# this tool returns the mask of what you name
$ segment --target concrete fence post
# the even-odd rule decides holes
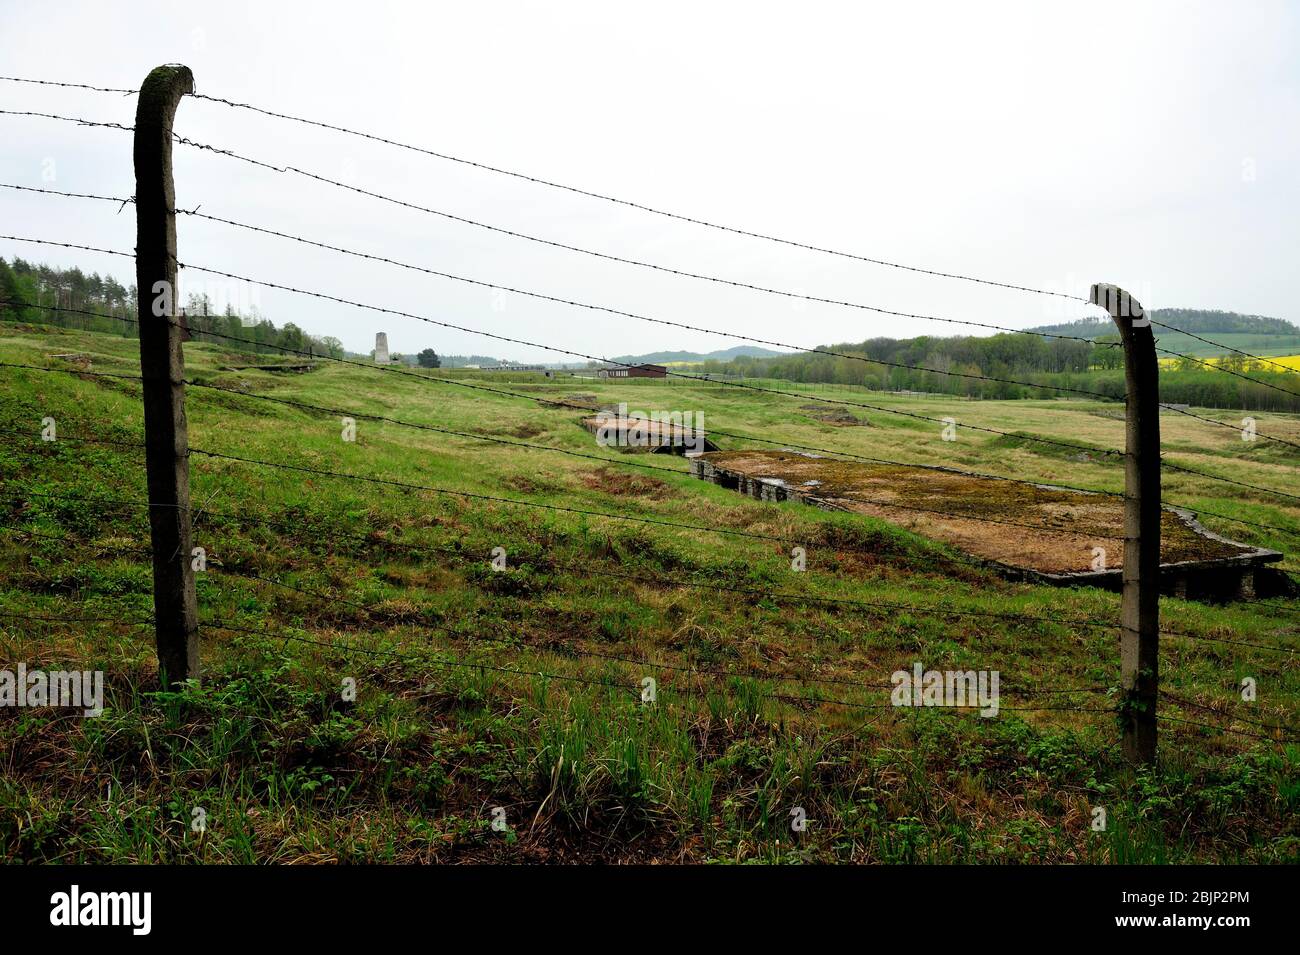
[[[1126,422],[1124,548],[1121,649],[1121,675],[1123,694],[1121,709],[1123,752],[1127,761],[1137,764],[1153,764],[1157,754],[1157,723],[1161,521],[1161,474],[1158,365],[1151,323],[1140,303],[1125,291],[1113,285],[1099,284],[1091,286],[1091,302],[1106,309],[1119,329],[1125,355],[1126,383]]]
[[[172,125],[180,98],[193,91],[193,77],[187,66],[169,65],[156,68],[148,75],[139,93],[134,134],[135,200],[137,216],[136,270],[138,294],[138,320],[144,412],[147,483],[150,508],[156,644],[162,685],[167,688],[187,679],[198,679],[200,671],[197,604],[191,560],[192,537],[189,486],[188,436],[185,406],[185,375],[177,282],[175,197],[172,168]]]

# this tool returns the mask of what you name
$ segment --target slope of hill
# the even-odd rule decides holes
[[[1163,348],[1200,357],[1223,354],[1234,348],[1261,356],[1282,356],[1300,353],[1300,327],[1283,319],[1222,311],[1179,308],[1151,309],[1152,318],[1181,330],[1159,329],[1158,337]],[[1029,331],[1078,336],[1091,339],[1116,335],[1113,323],[1107,318],[1086,318],[1071,322],[1033,327]],[[1192,335],[1211,339],[1223,348],[1200,341]]]
[[[104,672],[105,710],[96,718],[5,706],[0,731],[0,857],[9,862],[754,861],[939,862],[1293,862],[1300,835],[1299,751],[1263,727],[1295,725],[1300,673],[1267,648],[1294,633],[1296,601],[1218,606],[1168,600],[1160,674],[1172,693],[1161,714],[1217,727],[1162,726],[1162,765],[1137,775],[1122,761],[1109,689],[1118,685],[1117,594],[1009,582],[900,526],[868,517],[760,502],[689,477],[682,457],[653,460],[597,445],[564,401],[573,382],[540,382],[512,395],[449,386],[421,375],[324,361],[304,375],[223,369],[242,354],[199,340],[185,346],[196,537],[209,561],[197,578],[204,681],[161,694],[149,617],[152,599],[137,342],[92,331],[0,323],[0,607],[4,665]],[[1117,447],[1124,435],[1112,404],[873,396],[862,427],[834,427],[806,410],[809,396],[754,395],[697,383],[584,381],[599,404],[700,409],[739,433],[868,455],[1118,491],[1124,476],[1111,461],[1009,446],[970,428],[951,443],[918,414]],[[1294,548],[1300,513],[1293,501],[1179,474],[1176,500],[1253,524],[1206,518],[1213,529],[1267,546]],[[1291,464],[1264,444],[1182,417],[1162,423],[1171,454],[1260,487],[1285,486]],[[955,709],[891,707],[890,678],[917,666],[998,671],[1006,705],[994,719]],[[1257,673],[1269,681],[1257,704],[1233,699],[1236,678]],[[1300,438],[1294,418],[1261,415],[1260,430]],[[792,571],[790,545],[806,543],[806,569]],[[1112,823],[1092,832],[1089,807],[1102,805]],[[355,420],[355,441],[340,440],[340,411]],[[196,807],[208,821],[202,839],[189,828]],[[43,417],[57,421],[57,440],[42,441]],[[791,832],[792,810],[807,814],[807,831]]]
[[[615,361],[631,364],[642,363],[650,363],[661,364],[679,362],[697,363],[710,360],[727,361],[742,357],[753,358],[761,358],[778,357],[786,353],[751,345],[742,345],[705,353],[686,351],[664,351],[635,355],[618,356]]]

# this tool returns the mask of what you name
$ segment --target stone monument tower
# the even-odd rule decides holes
[[[382,332],[377,332],[375,342],[375,363],[385,365],[390,363],[387,338],[386,333]]]

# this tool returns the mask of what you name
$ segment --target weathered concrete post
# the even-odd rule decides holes
[[[1125,353],[1126,383],[1125,527],[1121,651],[1123,699],[1121,712],[1124,756],[1131,763],[1154,763],[1157,752],[1157,723],[1161,513],[1161,471],[1158,368],[1153,331],[1140,303],[1125,291],[1113,285],[1097,284],[1091,288],[1091,302],[1107,309],[1119,329]]]
[[[170,65],[156,68],[146,78],[139,94],[134,134],[135,202],[137,213],[136,269],[139,304],[138,313],[154,587],[155,633],[161,680],[164,688],[200,675],[198,616],[191,556],[192,547],[184,361],[178,303],[174,182],[172,172],[172,129],[175,112],[182,96],[193,91],[193,76],[186,66]]]

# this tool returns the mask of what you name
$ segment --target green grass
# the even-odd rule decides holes
[[[193,342],[185,349],[190,378],[235,389],[597,455],[606,462],[359,420],[356,443],[342,442],[338,418],[192,387],[187,408],[193,448],[523,501],[713,527],[807,542],[808,572],[791,571],[788,543],[522,507],[192,456],[196,535],[210,562],[198,579],[205,674],[201,685],[160,692],[150,628],[129,623],[152,612],[145,511],[108,502],[146,498],[139,450],[67,440],[82,436],[138,441],[143,421],[135,383],[1,368],[0,437],[0,605],[0,663],[106,671],[108,711],[96,719],[52,709],[0,709],[0,856],[11,861],[223,862],[426,861],[1280,862],[1297,860],[1298,746],[1169,723],[1157,769],[1136,773],[1124,766],[1110,713],[1012,710],[1019,705],[1110,707],[1107,692],[1020,698],[1010,687],[1050,691],[1117,684],[1117,632],[1083,625],[1119,616],[1116,595],[1009,583],[899,526],[791,505],[767,506],[689,477],[682,459],[598,449],[575,411],[351,366],[329,365],[304,375],[218,371],[233,355]],[[961,427],[968,423],[1106,448],[1123,445],[1114,404],[1067,401],[981,402],[835,391],[827,395],[959,422],[958,442],[942,442],[937,424],[856,407],[866,427],[821,423],[802,399],[692,383],[610,382],[438,373],[555,399],[582,392],[641,410],[704,410],[706,427],[880,457],[1119,491],[1118,467]],[[1162,647],[1162,685],[1219,713],[1168,706],[1164,713],[1268,735],[1248,719],[1294,726],[1300,682],[1293,655],[1172,637]],[[1224,430],[1173,416],[1161,420],[1172,460],[1293,491],[1293,459]],[[919,660],[928,668],[999,669],[1005,688],[1000,716],[888,707],[888,675]],[[1161,609],[1168,626],[1198,635],[1296,647],[1300,604],[1211,606],[1169,599]],[[4,326],[0,361],[70,368],[49,353],[87,352],[95,370],[137,374],[136,343],[111,336]],[[1300,531],[1300,511],[1278,498],[1169,472],[1168,498]],[[1296,538],[1206,519],[1216,531],[1293,554]],[[1296,417],[1256,414],[1260,432],[1300,438]],[[726,590],[726,586],[864,602],[818,603]],[[1235,689],[1246,675],[1259,681],[1259,702],[1241,703]],[[55,417],[61,441],[37,440],[44,416]],[[110,617],[107,622],[41,622],[34,616]],[[496,546],[507,550],[508,574],[488,567]],[[1021,615],[1020,620],[943,614],[952,610]],[[656,703],[641,703],[642,678],[656,680]],[[1089,828],[1096,806],[1107,808],[1107,831]],[[801,833],[789,825],[797,807],[809,821]]]
[[[1259,356],[1288,356],[1300,352],[1300,335],[1219,332],[1202,334],[1202,338],[1209,337],[1222,348],[1184,334],[1161,329],[1159,341],[1161,347],[1174,352],[1202,357],[1226,354],[1228,347]]]

